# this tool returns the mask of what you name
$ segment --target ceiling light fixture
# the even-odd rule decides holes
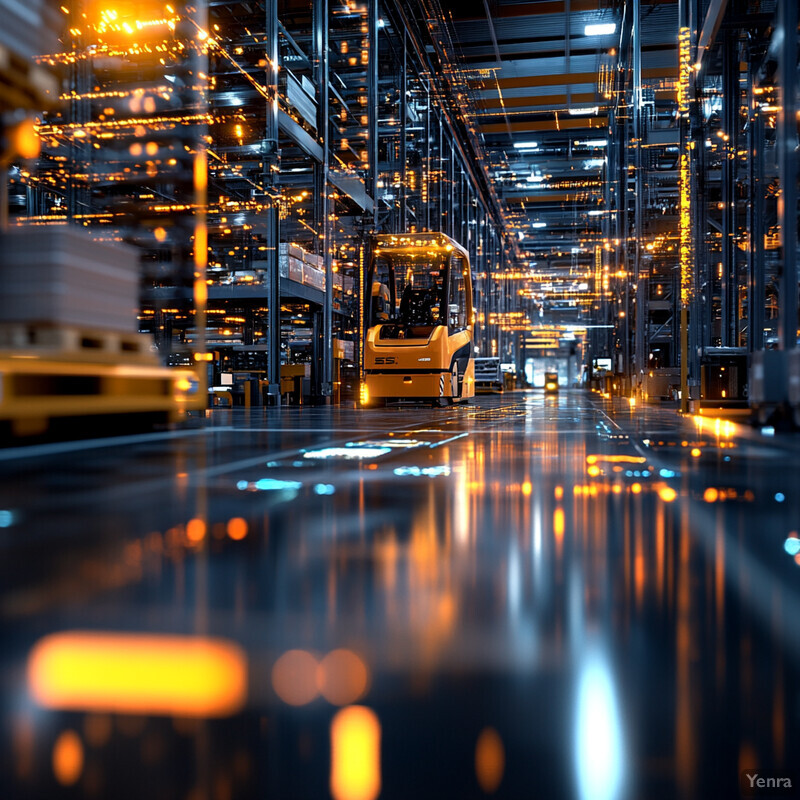
[[[514,149],[534,149],[538,147],[538,143],[533,141],[528,141],[526,142],[520,142],[514,143]]]
[[[599,23],[595,24],[590,24],[585,26],[585,36],[594,36],[609,35],[615,33],[617,27],[615,23]]]
[[[599,110],[599,107],[596,106],[592,107],[586,107],[572,108],[568,109],[569,115],[573,116],[590,115],[597,114]]]

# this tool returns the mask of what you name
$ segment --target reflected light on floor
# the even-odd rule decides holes
[[[615,690],[609,666],[606,661],[596,656],[591,656],[583,666],[579,677],[575,737],[575,766],[578,788],[578,796],[583,800],[615,800],[623,795],[625,766],[623,735]]]
[[[225,640],[194,637],[90,632],[66,632],[46,636],[33,647],[28,662],[28,683],[32,698],[46,708],[142,714],[160,714],[199,717],[225,717],[238,712],[245,703],[247,692],[247,658],[239,646]]]
[[[331,745],[331,759],[330,790],[334,800],[373,800],[378,797],[381,787],[380,743],[381,729],[377,715],[369,708],[362,706],[348,706],[337,712],[332,720],[330,729]]]
[[[190,542],[195,543],[199,543],[205,538],[206,532],[206,524],[201,518],[193,518],[186,524],[186,535]]]
[[[719,497],[719,491],[714,487],[708,487],[704,492],[703,498],[705,502],[710,503],[716,502]]]
[[[327,654],[320,663],[317,670],[317,685],[320,692],[331,704],[342,706],[351,704],[363,697],[367,690],[369,683],[369,671],[361,658],[355,653],[346,649],[337,649]]]
[[[52,760],[53,772],[58,783],[64,786],[70,786],[75,784],[82,774],[84,762],[84,752],[82,743],[76,732],[71,730],[66,730],[59,735],[53,747]]]
[[[306,705],[315,699],[318,694],[317,678],[318,662],[312,654],[303,650],[290,650],[285,653],[275,662],[272,672],[272,684],[277,695],[288,705],[299,706]]]
[[[564,534],[565,524],[564,511],[560,507],[554,510],[553,519],[553,523],[554,533],[557,539],[562,539]]]
[[[658,494],[661,500],[665,502],[670,503],[676,499],[677,495],[676,491],[671,487],[667,486],[663,486],[658,489]]]
[[[500,736],[494,728],[488,727],[483,729],[477,741],[475,753],[475,767],[477,780],[483,791],[488,794],[496,792],[502,780],[505,766],[505,756],[503,744]]]
[[[234,517],[229,520],[227,524],[227,535],[233,540],[238,541],[243,539],[247,536],[248,528],[247,521],[240,517]]]

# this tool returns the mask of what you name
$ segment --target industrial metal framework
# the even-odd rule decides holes
[[[15,173],[11,205],[17,224],[80,223],[100,238],[127,240],[141,247],[143,268],[141,322],[173,365],[207,358],[209,384],[246,402],[342,399],[357,388],[363,323],[365,244],[368,232],[443,231],[468,249],[476,279],[477,353],[523,366],[530,355],[580,356],[590,386],[637,397],[680,400],[683,411],[752,406],[761,418],[786,418],[800,405],[800,364],[797,359],[797,3],[793,0],[687,0],[585,4],[384,0],[336,3],[325,0],[212,0],[206,9],[145,0],[123,12],[79,0],[65,6],[62,51],[37,59],[62,77],[62,102],[38,127],[44,150],[36,168]]]
[[[798,324],[797,227],[797,5],[793,0],[761,3],[758,7],[735,0],[714,0],[655,7],[633,0],[621,6],[620,40],[614,64],[613,104],[610,113],[604,239],[611,278],[613,331],[611,344],[620,391],[654,397],[681,397],[682,410],[755,408],[763,422],[773,414],[782,419],[792,413],[798,402],[791,389],[799,375],[792,351],[796,349]],[[641,65],[647,43],[642,22],[653,13],[671,15],[676,45],[673,78],[649,78]]]
[[[444,13],[436,2],[369,1],[357,3],[212,0],[202,18],[194,7],[146,2],[127,10],[100,10],[96,4],[77,0],[64,8],[65,33],[63,50],[40,59],[63,77],[62,107],[47,116],[39,129],[45,147],[38,168],[23,176],[24,201],[17,210],[17,224],[82,223],[100,238],[122,239],[141,246],[143,266],[141,321],[171,364],[208,359],[208,379],[223,395],[239,393],[246,404],[274,401],[281,395],[295,402],[340,399],[357,378],[363,317],[365,243],[368,232],[442,231],[461,242],[470,253],[477,289],[477,352],[504,353],[512,346],[489,312],[507,309],[506,284],[499,276],[510,263],[503,210],[484,164],[488,161],[470,118],[471,95],[463,77]]]

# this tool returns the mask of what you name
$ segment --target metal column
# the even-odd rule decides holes
[[[399,191],[400,195],[400,216],[397,233],[407,232],[408,227],[407,198],[407,134],[408,112],[408,45],[405,30],[403,30],[402,39],[402,71],[400,83],[400,138],[399,157],[401,166]]]
[[[739,90],[738,79],[739,65],[736,44],[737,31],[726,28],[724,32],[722,49],[723,113],[723,131],[729,138],[724,147],[724,158],[722,166],[722,247],[721,258],[722,264],[721,287],[721,346],[738,346],[737,328],[738,286],[736,263],[736,249],[734,239],[736,232],[735,201],[736,160],[739,101]]]
[[[779,206],[779,218],[782,246],[782,262],[779,274],[780,292],[779,341],[781,350],[795,349],[797,342],[798,302],[797,246],[798,237],[797,218],[797,119],[796,114],[797,68],[798,48],[797,43],[798,9],[797,0],[780,0],[778,16],[783,33],[783,41],[779,58],[779,80],[781,95],[780,109],[777,122],[778,161],[781,191],[781,202]]]
[[[315,76],[318,92],[318,124],[323,154],[323,162],[316,166],[317,182],[316,215],[324,262],[325,278],[325,291],[323,304],[322,361],[322,375],[321,394],[325,397],[331,397],[333,386],[333,344],[332,337],[333,319],[332,235],[331,212],[329,197],[330,142],[329,107],[329,19],[328,0],[314,0],[314,17],[313,40]]]
[[[265,24],[266,68],[265,82],[269,95],[266,105],[265,128],[262,169],[265,191],[270,195],[265,212],[265,235],[268,265],[267,276],[268,333],[267,340],[268,349],[267,374],[270,396],[275,398],[275,402],[280,403],[280,283],[278,250],[279,234],[279,218],[276,200],[275,180],[278,164],[278,61],[279,57],[278,38],[278,0],[265,0]]]
[[[748,248],[748,350],[751,352],[764,349],[765,288],[764,273],[764,204],[763,173],[764,121],[759,110],[754,110],[748,128],[748,167],[749,189],[748,224],[749,237]],[[750,109],[754,108],[751,100]],[[753,78],[751,74],[751,91]]]
[[[369,55],[367,80],[368,114],[368,127],[367,140],[369,168],[369,178],[368,185],[370,194],[373,200],[373,207],[372,228],[377,231],[379,219],[378,186],[379,178],[378,148],[379,130],[378,91],[379,81],[379,63],[378,40],[379,0],[368,0],[368,39]]]
[[[633,387],[644,377],[644,372],[648,365],[646,335],[648,308],[648,282],[643,273],[642,264],[643,242],[643,205],[645,201],[643,159],[644,125],[642,115],[642,87],[640,8],[640,0],[633,0],[633,27],[631,40],[633,52],[633,85],[632,89],[633,111],[633,136],[635,147],[635,178],[636,194],[634,210],[635,228],[634,251],[635,255],[634,276],[636,287],[634,342],[631,381]]]

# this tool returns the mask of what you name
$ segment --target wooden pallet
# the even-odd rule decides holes
[[[88,357],[95,356],[102,357],[153,357],[155,352],[152,337],[146,334],[96,330],[88,328],[68,327],[56,327],[40,324],[0,323],[0,348],[14,350],[35,352],[41,350],[60,353],[67,357]]]

